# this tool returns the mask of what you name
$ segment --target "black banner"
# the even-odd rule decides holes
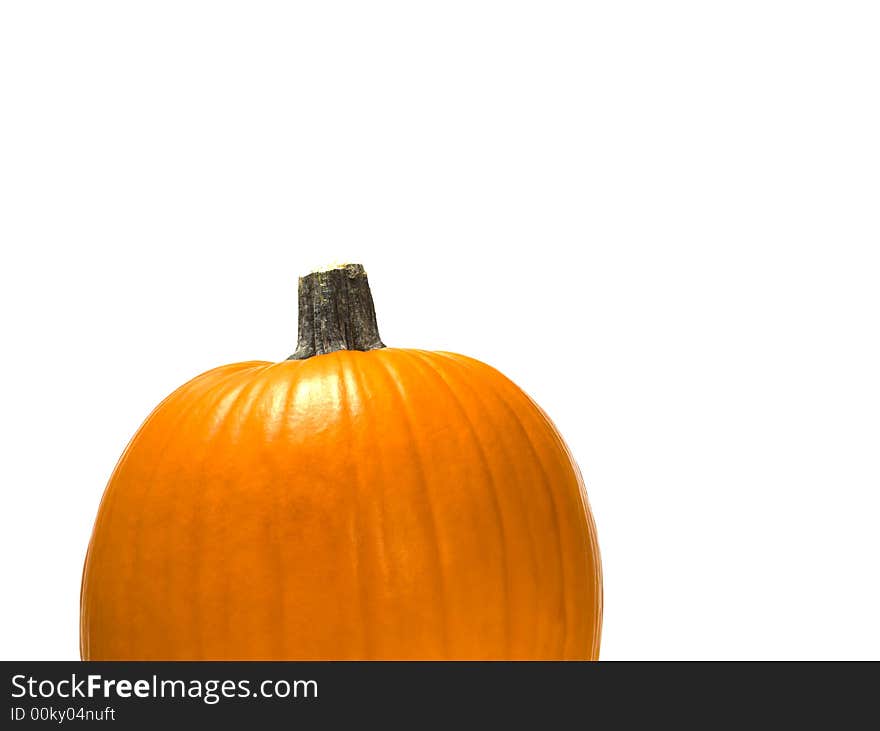
[[[753,725],[788,724],[799,718],[814,724],[823,720],[838,727],[845,721],[877,723],[876,698],[880,677],[876,663],[412,663],[291,662],[287,663],[59,662],[3,661],[7,702],[2,726],[23,729],[31,726],[129,728],[187,725],[302,724],[357,723],[384,727],[419,728],[445,721],[460,727],[507,722],[538,724],[537,728],[554,728],[557,724],[641,726],[647,720],[709,727],[732,721]]]

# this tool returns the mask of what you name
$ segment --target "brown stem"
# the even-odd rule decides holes
[[[385,347],[379,335],[373,301],[364,267],[358,264],[347,264],[330,270],[313,272],[299,279],[299,326],[297,350],[287,360],[300,360],[341,350],[353,350],[366,351]]]

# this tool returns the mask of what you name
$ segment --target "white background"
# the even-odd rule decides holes
[[[295,346],[296,276],[334,260],[363,262],[369,271],[384,340],[391,345],[455,350],[483,359],[509,374],[550,412],[582,466],[600,533],[606,589],[603,659],[880,658],[880,326],[880,9],[873,2],[410,2],[152,2],[5,2],[0,7],[0,302],[2,325],[0,657],[76,659],[80,568],[100,495],[117,457],[142,419],[165,394],[200,371],[234,360],[285,358]]]

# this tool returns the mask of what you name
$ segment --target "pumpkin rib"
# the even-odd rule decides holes
[[[202,393],[195,397],[196,413],[209,417],[209,429],[197,435],[199,447],[196,451],[187,451],[186,460],[191,465],[200,498],[190,501],[192,505],[190,515],[182,520],[180,533],[193,548],[187,554],[195,556],[195,560],[179,564],[171,559],[180,548],[181,535],[172,532],[173,524],[165,521],[158,545],[163,556],[163,575],[168,586],[183,586],[185,593],[194,595],[188,600],[180,603],[182,628],[173,623],[182,636],[194,642],[194,657],[203,657],[201,649],[203,642],[202,628],[199,622],[199,592],[194,590],[204,572],[204,552],[199,549],[199,542],[204,543],[204,509],[198,507],[211,503],[205,499],[209,491],[205,465],[215,463],[211,456],[229,426],[228,414],[238,413],[242,422],[246,417],[248,404],[252,403],[253,391],[259,380],[259,374],[270,366],[248,370],[237,383],[224,382],[215,395]],[[187,639],[170,644],[182,647],[187,646]],[[185,436],[189,434],[191,426],[178,429]],[[179,659],[162,657],[156,659]]]
[[[112,471],[111,476],[124,464],[131,452],[131,448],[142,433],[156,417],[167,410],[175,401],[182,400],[195,385],[204,384],[207,390],[211,385],[210,379],[212,375],[221,370],[234,369],[227,375],[231,377],[245,369],[248,363],[231,364],[208,370],[190,379],[166,396],[157,406],[153,408],[137,429],[127,444]]]
[[[353,487],[347,486],[353,496],[348,502],[349,517],[347,522],[351,526],[354,534],[350,543],[350,553],[357,589],[355,593],[359,604],[356,614],[363,616],[371,605],[368,596],[369,592],[364,575],[360,554],[362,533],[360,526],[360,496],[362,488],[358,459],[349,459],[346,454],[346,461],[350,466]],[[347,385],[348,365],[346,354],[351,351],[338,351],[337,356],[337,376],[340,395],[340,414],[345,416],[346,430],[353,438],[357,432],[353,427],[351,415],[351,395]],[[368,658],[372,656],[369,628],[372,618],[368,620],[357,623],[360,629],[362,648],[362,656]]]
[[[353,351],[342,351],[345,353],[342,370],[344,377],[343,382],[347,400],[346,417],[354,446],[355,455],[363,453],[364,445],[354,424],[354,419],[351,413],[351,393],[356,394],[359,418],[369,419],[370,410],[361,395],[363,388]],[[352,504],[356,526],[371,522],[369,518],[365,521],[362,506],[364,492],[367,490],[358,459],[351,459],[355,480],[355,499]],[[358,561],[358,578],[359,594],[362,606],[375,606],[375,601],[370,601],[369,583],[363,574],[361,562]],[[376,619],[372,615],[368,621],[363,622],[364,648],[364,656],[371,659],[375,657],[375,640],[370,635],[370,628]],[[358,541],[356,545],[359,550],[362,544],[363,527],[358,532]],[[368,544],[373,545],[371,540]]]
[[[481,372],[476,371],[476,379],[474,369],[470,366],[469,359],[459,360],[457,353],[437,352],[438,356],[444,359],[450,370],[456,373],[463,382],[472,379],[479,384],[479,388],[474,387],[475,392],[482,392],[494,395],[497,402],[502,405],[509,417],[512,413],[508,404],[503,403],[499,395],[483,378]],[[554,643],[551,637],[545,640],[546,645],[542,645],[541,638],[543,627],[543,623],[538,623],[539,627],[535,633],[536,651],[536,656],[541,658],[548,649],[553,652]],[[557,549],[553,553],[553,564],[560,564],[560,555],[562,548],[559,537],[558,525],[555,517],[555,513],[551,508],[550,514],[552,522],[551,532]],[[552,508],[552,503],[549,498],[549,489],[546,476],[542,468],[536,461],[531,460],[537,481],[541,484],[546,498],[546,504]],[[553,583],[555,593],[562,593],[563,574],[560,566],[556,572],[556,579]],[[517,426],[514,420],[512,425]]]
[[[387,492],[385,477],[386,473],[385,462],[382,449],[372,449],[374,462],[380,462],[382,466],[377,471],[380,477],[370,488],[375,495],[378,503],[378,509],[374,509],[369,521],[377,526],[375,533],[379,536],[374,549],[374,554],[378,556],[378,561],[384,586],[389,583],[392,572],[388,556],[387,516],[386,512]],[[372,390],[369,385],[369,380],[364,377],[364,370],[355,366],[357,362],[367,362],[364,358],[357,356],[352,352],[350,356],[350,364],[349,375],[354,381],[358,391],[364,394],[360,404],[362,417],[367,423],[366,432],[371,433],[381,433],[381,429],[374,430],[376,420],[372,403]],[[388,612],[388,607],[383,607],[384,612]],[[358,443],[363,447],[363,439]],[[361,449],[356,451],[361,454]],[[395,576],[394,583],[398,580]]]
[[[285,553],[277,520],[266,520],[266,527],[268,560],[272,563],[272,570],[278,578],[277,584],[278,588],[274,593],[274,599],[272,603],[273,626],[281,628],[286,627],[285,568]],[[269,373],[275,366],[275,364],[261,374],[264,383],[262,388],[254,398],[255,405],[263,405],[265,394],[275,387],[275,382]],[[261,452],[264,462],[272,451],[266,448],[271,439],[270,434],[265,429],[266,420],[261,420],[263,441]],[[283,516],[283,508],[278,489],[272,491],[273,516]],[[281,645],[281,652],[277,654],[282,658],[287,656],[286,645],[286,632],[275,633],[274,642],[275,646]],[[253,418],[253,409],[250,417]]]
[[[211,423],[215,429],[200,440],[202,454],[207,449],[206,443],[216,432],[218,425],[222,425],[222,419],[217,419],[216,407],[227,400],[235,402],[250,383],[251,369],[237,373],[231,378],[223,380],[214,386],[213,390],[192,395],[189,409],[185,417],[178,422],[173,429],[169,429],[169,438],[165,445],[178,444],[181,437],[188,434],[195,419],[206,412],[213,415]],[[160,532],[155,535],[157,553],[163,557],[160,580],[164,586],[176,586],[173,564],[170,559],[174,553],[173,546],[180,550],[178,535],[172,535],[172,526],[165,522]],[[149,479],[144,479],[146,487],[139,502],[142,512],[151,506],[151,487],[156,484],[155,475],[164,466],[161,458],[154,463]],[[134,536],[135,558],[140,558],[140,547],[143,543],[143,513],[141,513]],[[170,622],[166,628],[172,638],[177,634],[187,637],[192,636],[191,621],[183,629],[175,622]],[[191,518],[185,521],[191,526],[186,538],[192,537],[192,524],[195,520]],[[130,633],[137,633],[137,622],[130,622]],[[135,571],[136,561],[131,571],[133,583],[140,572]],[[187,461],[192,464],[194,455],[190,452],[187,456]],[[164,657],[154,657],[158,660],[170,660],[178,658]],[[159,453],[167,455],[169,450],[167,445]],[[173,641],[169,644],[186,646],[186,641],[179,643]],[[190,611],[189,602],[183,602],[185,609]],[[200,562],[198,558],[190,563],[194,566]],[[228,413],[232,407],[231,403],[224,411]],[[138,602],[137,609],[139,613],[143,611]],[[136,636],[134,641],[129,640],[129,644],[136,644]],[[191,555],[201,555],[193,551]],[[190,585],[182,582],[185,587]]]
[[[504,630],[504,642],[507,649],[507,658],[511,656],[511,646],[510,633],[511,629],[510,606],[510,567],[507,560],[507,537],[504,526],[505,522],[498,487],[498,482],[481,443],[479,434],[461,399],[453,386],[447,381],[442,372],[431,360],[426,351],[402,351],[415,360],[420,360],[428,366],[425,370],[431,373],[442,382],[450,398],[462,416],[473,441],[475,450],[478,454],[482,471],[486,475],[491,503],[498,520],[498,537],[505,619]]]
[[[580,510],[577,514],[582,519],[581,524],[582,530],[587,536],[591,549],[589,554],[592,558],[592,593],[596,615],[599,619],[592,640],[591,657],[598,660],[601,635],[601,620],[603,607],[601,559],[595,523],[590,506],[583,478],[580,469],[567,444],[558,431],[547,413],[527,394],[523,393],[532,412],[545,428],[544,432],[552,438],[560,452],[564,454],[573,467],[576,473],[578,486],[577,494]]]
[[[260,491],[253,499],[261,498],[265,495],[274,496],[275,509],[267,516],[262,516],[259,524],[260,534],[265,546],[262,555],[266,557],[267,565],[264,572],[270,577],[274,577],[273,586],[277,587],[270,600],[263,603],[264,611],[253,619],[256,629],[262,629],[263,625],[283,627],[285,614],[284,587],[284,563],[281,539],[277,531],[277,517],[282,515],[276,491],[269,489]],[[282,364],[274,363],[254,376],[256,381],[248,388],[241,404],[230,407],[230,412],[239,411],[239,419],[230,425],[226,438],[229,445],[240,445],[244,433],[256,438],[256,447],[263,463],[270,452],[264,448],[271,437],[264,420],[258,418],[258,413],[262,410],[266,395],[275,385],[274,372]],[[284,638],[271,637],[271,642],[265,642],[266,632],[254,631],[253,636],[264,637],[263,646],[251,659],[258,660],[273,660],[272,648],[276,642],[283,642]],[[232,596],[231,591],[221,612],[228,618],[228,624],[233,625],[230,608]],[[300,373],[295,369],[290,380],[295,383]],[[231,588],[226,582],[227,591]],[[215,443],[215,448],[220,449]]]
[[[588,534],[594,566],[593,577],[593,594],[596,598],[596,612],[599,619],[596,626],[591,656],[598,660],[601,641],[602,618],[604,601],[602,587],[602,571],[601,554],[598,541],[597,530],[585,484],[580,468],[567,444],[555,427],[549,416],[539,404],[527,394],[525,394],[533,410],[539,415],[546,426],[552,427],[551,433],[554,437],[559,447],[567,456],[578,475],[579,490],[578,491]]]
[[[198,490],[200,498],[176,503],[190,505],[189,514],[179,518],[182,530],[175,530],[177,523],[167,520],[162,524],[163,529],[156,537],[157,553],[162,556],[161,573],[166,586],[183,588],[187,600],[177,602],[176,622],[170,622],[167,629],[173,637],[180,634],[181,640],[172,640],[169,644],[181,648],[194,647],[188,653],[195,657],[203,657],[201,650],[202,641],[201,630],[196,619],[200,613],[200,599],[196,590],[202,573],[204,534],[201,511],[197,506],[206,504],[207,487],[204,467],[208,462],[212,441],[222,433],[227,415],[237,409],[239,403],[254,384],[254,373],[248,370],[240,379],[218,386],[213,394],[200,394],[194,397],[195,413],[201,417],[208,416],[208,430],[193,430],[192,436],[196,439],[196,448],[188,451],[186,459],[192,470],[193,482],[185,485],[186,490]],[[178,428],[177,438],[188,436],[192,427],[192,420],[188,420]],[[193,555],[195,560],[177,563],[171,558],[181,549],[187,555]],[[156,657],[162,660],[179,659],[176,657]],[[185,540],[186,544],[180,545],[181,540]]]
[[[474,363],[489,369],[486,364],[452,353],[443,354],[463,369],[472,374],[476,371],[485,388],[495,393],[512,418],[512,422],[522,433],[527,448],[534,458],[551,511],[555,538],[557,547],[556,558],[557,569],[559,576],[558,588],[562,612],[561,643],[564,649],[566,644],[568,621],[568,603],[566,593],[566,575],[558,506],[556,496],[543,459],[538,453],[518,411],[513,407],[507,395],[503,395],[493,379],[485,378],[478,368],[473,368]]]
[[[210,413],[210,426],[201,437],[202,449],[204,456],[202,460],[203,465],[212,453],[216,451],[216,443],[221,435],[224,421],[226,416],[230,411],[244,389],[248,386],[247,381],[237,385],[237,392],[228,382],[217,386],[217,398],[211,399],[205,403],[206,399],[204,395],[200,395],[196,400],[200,403],[202,410]],[[196,584],[201,580],[203,570],[200,564],[194,571]],[[198,637],[196,641],[197,648],[202,645],[201,628],[197,628]],[[191,523],[199,520],[201,516],[194,509]],[[201,552],[192,563],[202,564],[203,560]],[[201,493],[203,505],[207,491],[204,486]],[[164,661],[178,658],[163,657]],[[197,654],[198,659],[205,659],[201,654]],[[225,606],[225,601],[220,601],[221,606]],[[167,539],[164,544],[166,547],[169,543]],[[196,598],[193,603],[200,602]],[[200,525],[199,531],[203,530]]]
[[[533,596],[533,612],[538,613],[540,606],[540,594],[538,584],[539,561],[537,557],[536,540],[530,516],[526,498],[521,485],[518,484],[517,495],[524,517],[523,522],[528,540],[531,563],[532,590]],[[475,397],[481,404],[487,419],[493,423],[496,429],[507,429],[506,425],[499,425],[494,410],[489,408],[481,390],[470,386],[467,379],[460,376],[462,372],[458,371],[458,377],[465,386],[470,388]],[[532,657],[539,657],[540,635],[538,631],[538,623],[532,637]],[[505,439],[498,439],[504,445],[508,459],[513,458],[507,450]],[[449,368],[450,371],[456,371],[456,368]]]
[[[232,400],[224,416],[220,421],[223,426],[211,441],[210,448],[219,454],[207,463],[216,462],[225,451],[224,444],[231,445],[237,452],[242,442],[242,435],[252,434],[258,444],[262,444],[266,437],[263,420],[255,419],[255,413],[262,402],[265,394],[274,383],[270,373],[277,364],[273,364],[253,375],[253,379]],[[262,520],[260,536],[265,547],[261,554],[266,557],[265,574],[277,576],[279,585],[285,584],[279,568],[280,541],[273,527],[275,520]],[[279,626],[284,614],[281,594],[273,592],[271,601],[262,602],[262,612],[252,620],[257,630],[264,624]],[[270,647],[265,641],[262,631],[253,631],[254,638],[263,638],[262,647],[253,659],[271,659]],[[201,638],[205,630],[198,622],[199,612],[192,612],[192,632]],[[197,580],[204,572],[204,552],[198,552],[202,559],[196,562],[199,566],[192,580]],[[204,512],[195,510],[194,521],[199,523],[204,531]],[[219,614],[228,616],[230,595],[222,604]],[[253,499],[271,499],[272,490],[264,490]],[[228,418],[228,414],[237,415],[231,422]],[[200,655],[206,659],[217,659],[213,657]],[[203,499],[196,504],[206,504]],[[232,624],[231,618],[227,621]]]
[[[559,497],[550,480],[545,459],[534,443],[531,435],[525,425],[522,415],[511,403],[509,397],[502,397],[502,401],[508,404],[515,416],[515,420],[525,434],[529,449],[537,461],[544,486],[550,497],[558,550],[558,563],[561,574],[560,581],[560,591],[563,610],[562,617],[561,639],[564,657],[569,658],[575,656],[567,649],[573,637],[569,631],[572,597],[568,589],[570,583],[569,576],[570,572],[566,558],[566,553],[563,549],[562,526],[560,515]],[[496,384],[495,388],[499,391]]]
[[[604,599],[602,585],[602,572],[601,553],[599,547],[597,530],[585,487],[580,491],[586,517],[592,558],[594,563],[593,580],[593,595],[595,599],[595,609],[598,620],[595,633],[593,633],[593,645],[591,651],[591,656],[598,661],[601,642],[602,619],[604,611]],[[578,471],[581,485],[585,484],[579,468],[575,462],[575,466]]]
[[[273,659],[277,654],[277,638],[270,628],[282,626],[285,614],[283,545],[278,532],[278,520],[283,512],[277,509],[271,511],[259,511],[250,515],[252,521],[251,530],[258,531],[261,561],[255,563],[253,570],[260,569],[272,586],[280,586],[282,591],[268,593],[269,601],[259,602],[259,612],[246,611],[237,621],[234,613],[249,609],[255,604],[251,599],[243,606],[232,601],[242,591],[232,592],[235,587],[224,570],[219,573],[222,597],[216,613],[223,627],[237,626],[230,638],[237,643],[241,634],[248,633],[253,647],[251,659]],[[221,428],[214,433],[210,447],[217,455],[208,462],[220,463],[229,454],[251,447],[262,465],[267,453],[265,446],[269,437],[264,421],[259,417],[267,394],[275,385],[274,369],[279,364],[274,364],[259,373],[227,403],[226,415],[221,421]],[[252,484],[245,489],[236,486],[234,479],[221,478],[220,483],[215,485],[211,494],[231,496],[237,501],[244,501],[244,507],[255,501],[273,501],[278,507],[280,491],[275,485]],[[213,537],[221,552],[212,560],[237,562],[237,550],[248,550],[250,544],[237,532],[230,533],[224,526],[223,534]],[[204,522],[204,511],[197,513],[197,520]],[[296,368],[291,379],[295,383],[299,374]],[[204,627],[193,627],[194,631],[203,633]],[[230,509],[221,499],[221,509]],[[209,655],[203,659],[219,659]],[[250,578],[251,570],[244,575]],[[198,624],[196,615],[193,623]]]
[[[502,382],[509,392],[520,394],[525,406],[531,410],[532,418],[539,417],[543,427],[535,431],[551,440],[561,455],[577,470],[577,466],[567,447],[550,420],[544,415],[536,414],[531,407],[535,402],[528,395],[520,391],[510,380],[505,377]],[[575,475],[576,481],[576,493],[579,511],[564,510],[564,515],[574,516],[578,523],[579,533],[590,542],[592,537],[581,497],[583,487],[577,471]],[[598,598],[599,594],[595,594],[595,588],[598,577],[599,568],[594,555],[590,574],[593,580],[593,598],[594,612],[598,615],[599,611]],[[589,650],[591,658],[595,658],[595,637],[589,636]],[[571,568],[567,562],[563,561],[563,567],[568,570],[566,575],[570,575]],[[568,648],[570,642],[566,642],[566,654],[572,657],[572,653]],[[520,418],[522,425],[528,431],[525,419]],[[546,469],[546,462],[541,458],[542,469]],[[571,604],[566,604],[568,610]],[[570,583],[566,577],[566,584]]]
[[[287,379],[282,413],[288,416],[291,412],[291,406],[293,402],[301,373],[301,366],[293,370],[294,375]],[[279,589],[282,606],[282,613],[284,617],[288,616],[289,589],[286,581],[281,581]],[[289,648],[288,632],[280,632],[279,640],[281,644],[282,660],[296,656]],[[289,559],[287,550],[279,550],[281,569],[285,577],[289,570]],[[289,417],[280,424],[275,439],[282,439],[282,435],[290,434],[291,428]],[[284,502],[280,495],[278,501],[278,511],[284,513]],[[279,366],[287,364],[289,361],[282,361]]]
[[[535,536],[529,518],[525,497],[521,489],[516,489],[517,505],[523,516],[522,522],[525,526],[528,537],[529,551],[529,556],[531,560],[531,567],[533,610],[537,615],[539,591],[537,576],[539,570]],[[492,424],[494,429],[501,434],[506,426],[499,424],[483,398],[481,390],[472,386],[466,378],[461,378],[461,369],[455,368],[449,368],[448,359],[442,358],[442,367],[439,363],[436,367],[444,371],[470,392],[472,399],[479,405],[484,420]],[[530,656],[537,657],[540,645],[538,632],[533,632],[533,648]],[[506,445],[506,440],[498,438],[498,442],[504,446],[505,457],[509,460],[511,456]]]
[[[500,556],[505,623],[503,635],[508,657],[511,651],[510,632],[511,628],[510,607],[510,568],[507,561],[507,542],[502,508],[496,478],[481,444],[478,433],[457,392],[445,378],[442,373],[426,356],[425,351],[400,351],[416,361],[420,361],[429,367],[422,369],[431,373],[443,383],[451,399],[462,416],[470,434],[475,450],[479,456],[481,467],[487,479],[490,498],[498,523]]]
[[[217,371],[247,364],[232,364],[207,371],[191,379],[176,389],[162,400],[148,415],[143,421],[127,444],[116,464],[106,485],[99,503],[99,509],[94,522],[92,534],[93,538],[99,536],[101,532],[97,529],[100,522],[109,519],[111,513],[104,510],[106,499],[111,495],[112,478],[124,465],[130,454],[133,446],[151,423],[175,402],[184,399],[189,389],[200,383],[204,384],[206,389],[210,387],[210,375]],[[90,540],[89,550],[95,541]],[[236,369],[230,376],[239,371]],[[111,503],[105,507],[110,508]]]
[[[86,567],[93,563],[94,555],[102,555],[103,549],[102,542],[106,535],[106,527],[114,525],[117,483],[113,479],[123,469],[134,446],[151,425],[164,414],[165,406],[176,401],[185,399],[186,390],[201,379],[205,379],[203,383],[208,382],[207,372],[192,379],[165,398],[150,414],[133,436],[116,465],[102,497],[89,549]],[[81,632],[87,637],[88,653],[82,659],[89,659],[92,655],[90,625],[94,620],[99,607],[115,607],[114,602],[102,602],[93,610],[90,601],[86,601],[81,610]],[[84,570],[83,574],[84,586],[92,580],[89,570]],[[116,618],[108,622],[101,615],[99,623],[118,625]],[[185,411],[179,415],[179,419],[184,418]],[[136,543],[132,539],[132,545],[136,547]],[[86,591],[86,596],[91,593]]]
[[[592,528],[592,519],[583,502],[583,482],[576,462],[564,441],[549,418],[535,403],[531,397],[523,392],[511,381],[502,375],[501,382],[511,394],[520,395],[533,420],[537,419],[542,428],[535,431],[552,441],[561,455],[572,465],[576,474],[577,488],[576,493],[580,510],[574,511],[565,511],[565,515],[576,515],[580,533],[585,536],[590,544],[594,544],[595,534]],[[591,567],[593,607],[597,617],[601,617],[601,566],[598,553],[592,553]],[[595,660],[598,656],[598,641],[595,633],[591,633],[590,642],[590,657]],[[546,469],[543,460],[541,460],[542,468]],[[525,429],[525,420],[521,421]]]
[[[433,502],[428,483],[422,464],[421,447],[416,437],[411,413],[402,389],[400,373],[393,367],[389,353],[392,357],[396,349],[387,348],[375,351],[376,362],[382,366],[379,370],[386,375],[391,387],[389,391],[399,406],[402,422],[407,432],[415,453],[414,463],[425,499],[426,508],[424,517],[428,533],[425,544],[430,546],[430,552],[433,557],[436,569],[435,598],[440,617],[441,640],[444,656],[448,657],[450,645],[448,611],[445,600],[447,582],[444,569],[443,552],[439,539],[439,534],[436,517],[433,512]]]
[[[261,537],[268,536],[269,540],[264,543],[262,554],[267,557],[266,573],[276,578],[274,585],[284,585],[283,561],[279,558],[282,552],[281,538],[278,534],[279,520],[284,513],[276,508],[270,513],[263,515]],[[241,424],[243,433],[260,436],[259,444],[264,446],[267,436],[263,428],[264,420],[255,418],[258,406],[262,405],[264,395],[274,383],[274,374],[269,372],[280,364],[274,364],[257,376],[265,383],[255,385],[242,409]],[[258,616],[257,626],[262,628],[261,634],[266,638],[265,648],[257,658],[268,660],[277,658],[276,641],[276,633],[271,628],[284,627],[285,605],[281,593],[273,591],[271,600],[262,603],[265,611]],[[273,483],[259,494],[269,493],[277,507],[281,490]],[[240,442],[240,432],[236,436],[236,443]],[[261,449],[260,453],[264,460],[265,449]]]
[[[192,397],[191,391],[195,388],[197,394],[204,395],[213,388],[217,388],[218,384],[212,384],[210,376],[216,371],[225,370],[229,365],[201,374],[207,378],[197,377],[178,389],[183,408],[174,420],[171,427],[165,427],[163,446],[157,451],[161,454],[167,452],[167,447],[177,437],[180,425],[189,421],[196,411],[197,399]],[[121,587],[130,586],[136,581],[137,571],[140,556],[142,515],[138,513],[134,520],[127,542],[131,547],[131,559],[128,566],[128,576],[120,576],[121,590],[126,593],[132,591]],[[154,410],[155,419],[149,418],[128,444],[132,447],[141,440],[151,437],[156,420],[167,413],[169,405],[166,401],[166,407]],[[114,526],[113,519],[118,502],[114,489],[115,484],[112,477],[107,487],[107,499],[106,526]],[[122,640],[123,646],[131,648],[134,644],[135,622],[120,621],[118,616],[110,622],[113,626],[128,627],[127,637]],[[153,484],[153,480],[143,480],[143,488],[137,495],[132,495],[131,502],[142,506]],[[243,368],[229,373],[217,374],[220,378],[220,383],[226,384],[240,376],[250,368]],[[128,463],[122,461],[113,475],[124,474]],[[159,458],[153,464],[149,474],[154,475],[159,465]],[[96,527],[95,536],[99,536],[104,533]],[[118,602],[109,602],[110,606],[118,608]]]
[[[374,612],[380,619],[375,625],[383,627],[377,641],[371,641],[368,659],[409,659],[408,655],[398,650],[390,656],[384,646],[388,643],[396,644],[396,640],[389,640],[388,627],[396,622],[409,622],[411,617],[401,613],[393,601],[389,603],[389,595],[400,589],[403,575],[395,557],[399,550],[399,542],[392,541],[389,554],[387,505],[393,503],[398,475],[389,472],[385,449],[380,438],[375,444],[360,438],[358,444],[364,449],[356,450],[356,454],[370,453],[373,469],[370,481],[361,480],[360,505],[379,502],[378,510],[373,510],[365,524],[370,527],[370,539],[366,543],[374,560],[367,563],[381,578],[379,585],[385,590],[373,592]],[[352,431],[382,435],[382,426],[374,430],[370,428],[377,422],[375,413],[378,401],[387,398],[382,391],[376,396],[374,380],[376,375],[387,384],[387,368],[375,359],[360,351],[347,351],[350,377],[357,387],[362,417],[368,428]],[[429,489],[420,457],[412,461],[417,465],[418,482],[423,493]],[[444,607],[435,600],[438,610],[437,622],[442,629],[447,628]],[[446,589],[438,580],[434,586],[435,596],[444,597]],[[415,444],[415,425],[410,423],[410,443]],[[432,528],[436,525],[433,515],[428,510]],[[392,486],[390,501],[388,495],[388,485]],[[441,565],[437,558],[434,568]],[[403,579],[403,586],[411,583]],[[389,614],[395,618],[393,623],[389,618]],[[437,595],[437,585],[442,586]],[[440,549],[435,549],[438,557]],[[379,496],[371,500],[370,496]],[[396,637],[396,631],[390,634]]]

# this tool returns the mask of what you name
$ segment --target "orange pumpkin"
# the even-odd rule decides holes
[[[493,368],[462,355],[383,347],[363,267],[350,265],[300,279],[300,343],[296,354],[279,363],[255,361],[223,366],[198,376],[167,397],[146,420],[123,453],[104,493],[86,558],[81,593],[81,657],[86,660],[335,659],[597,659],[602,607],[600,563],[595,530],[578,468],[549,418],[524,392]]]

